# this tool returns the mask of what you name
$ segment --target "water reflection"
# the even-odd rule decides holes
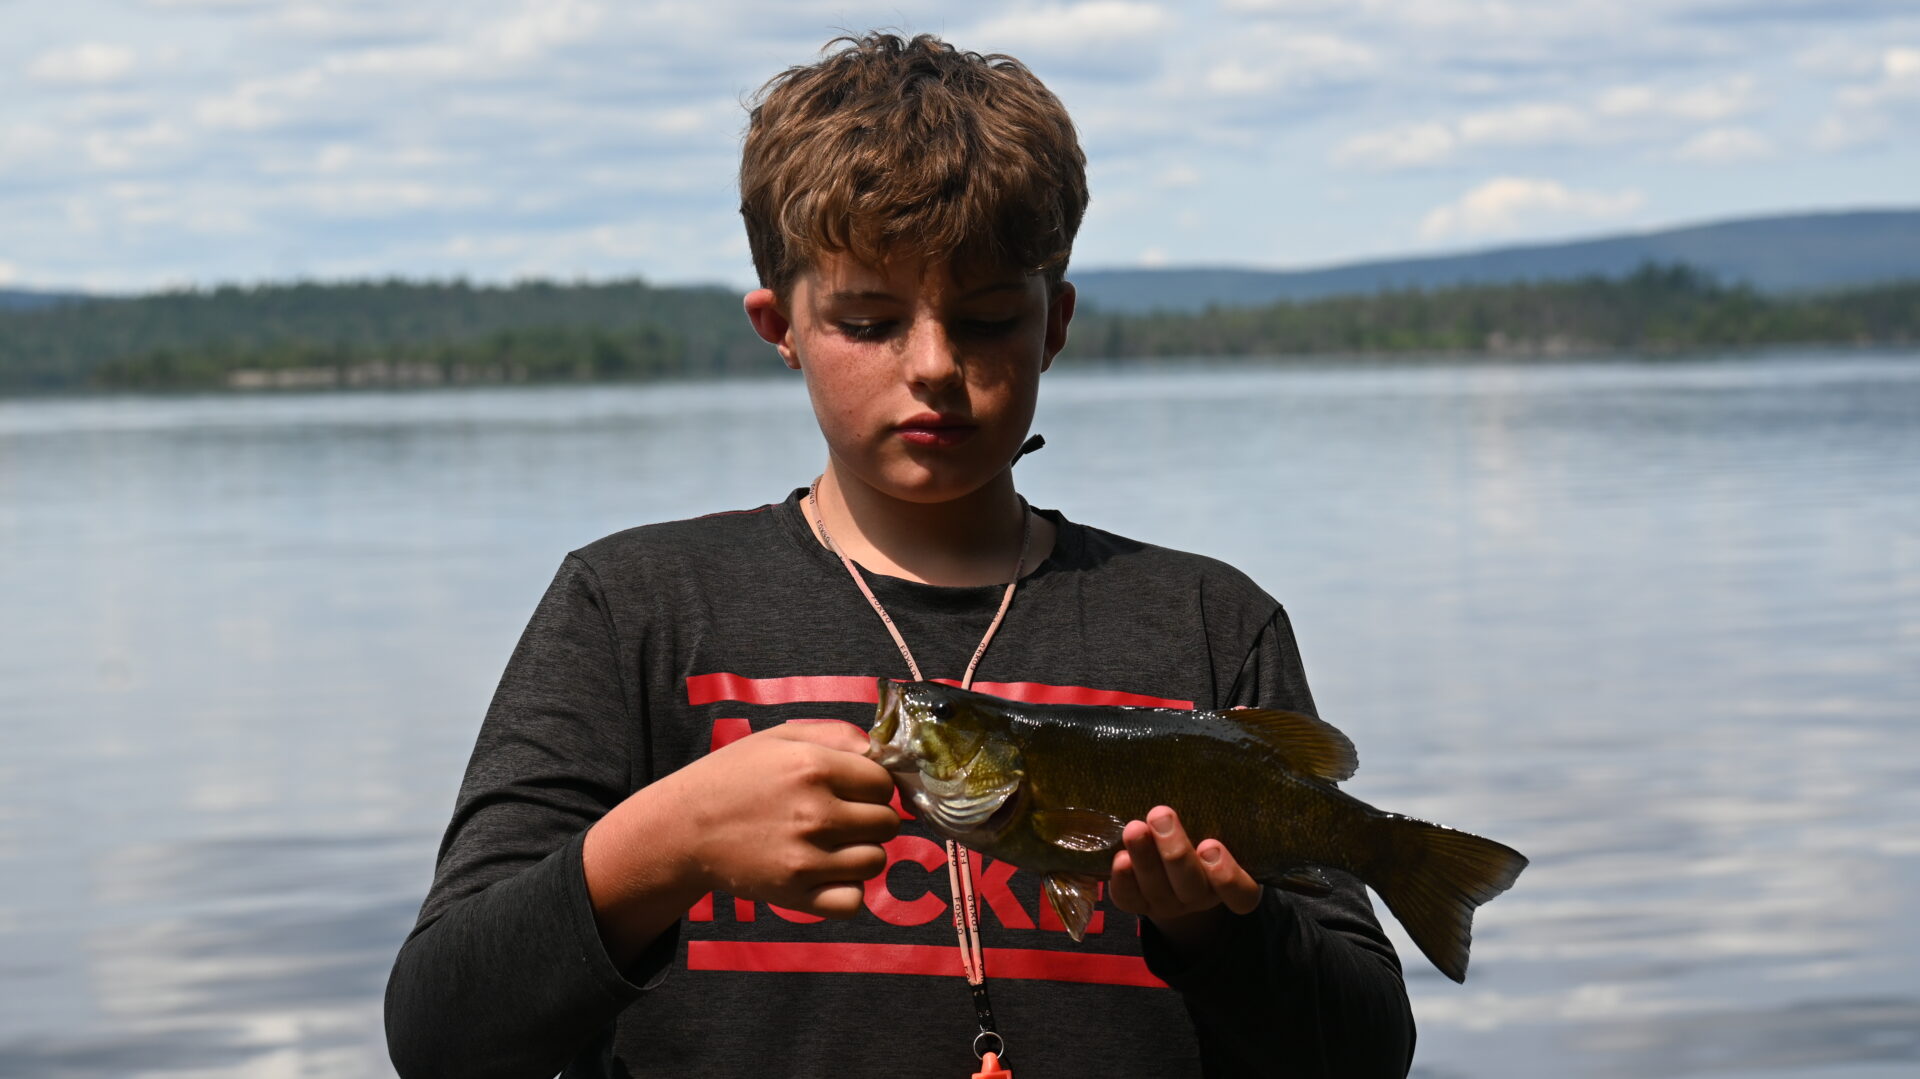
[[[1421,1030],[1420,1076],[1911,1073],[1920,1059],[1912,975],[1920,953],[1920,715],[1920,471],[1920,365],[1907,357],[1810,356],[1734,362],[1260,369],[1050,377],[1038,424],[1050,447],[1020,465],[1024,491],[1085,521],[1233,560],[1288,603],[1322,710],[1360,745],[1356,796],[1496,836],[1534,857],[1519,887],[1481,912],[1467,986],[1408,964]],[[797,384],[0,403],[0,592],[22,616],[0,626],[0,989],[0,1075],[386,1075],[378,999],[388,963],[412,919],[477,721],[527,614],[566,550],[629,524],[766,501],[811,478],[819,438]]]

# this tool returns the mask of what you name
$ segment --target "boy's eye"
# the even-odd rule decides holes
[[[961,322],[960,329],[969,336],[984,337],[1000,336],[1011,331],[1020,321],[1017,316],[998,320],[982,319],[969,319]]]
[[[874,321],[843,321],[839,323],[839,330],[843,335],[856,340],[874,340],[885,336],[892,326],[892,322],[884,319]]]

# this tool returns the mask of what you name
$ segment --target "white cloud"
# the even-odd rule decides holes
[[[1632,189],[1610,192],[1571,189],[1554,180],[1508,176],[1491,179],[1463,194],[1459,199],[1431,210],[1420,223],[1419,234],[1426,240],[1465,239],[1514,234],[1539,226],[1572,220],[1591,221],[1619,219],[1638,209],[1645,202],[1642,193]]]
[[[1896,128],[1896,121],[1920,103],[1920,46],[1896,45],[1877,49],[1870,63],[1859,68],[1863,73],[1878,76],[1871,81],[1844,86],[1834,95],[1835,108],[1824,117],[1812,136],[1814,145],[1823,150],[1839,150],[1886,141]]]
[[[1154,180],[1154,187],[1164,190],[1176,190],[1196,186],[1201,182],[1202,176],[1198,171],[1186,164],[1176,164],[1161,172]]]
[[[1910,81],[1920,77],[1920,48],[1903,46],[1887,48],[1882,57],[1882,69],[1885,76],[1890,80]]]
[[[1590,106],[1566,102],[1531,102],[1470,113],[1449,121],[1430,121],[1356,135],[1344,140],[1332,154],[1336,164],[1391,171],[1438,164],[1471,147],[1504,147],[1567,146],[1656,141],[1677,137],[1673,127],[1680,122],[1711,122],[1752,110],[1756,99],[1752,77],[1740,75],[1717,82],[1680,89],[1650,85],[1618,85],[1595,95]]]
[[[448,156],[444,151],[428,146],[375,147],[345,142],[329,142],[295,156],[269,159],[263,162],[263,170],[272,173],[335,176],[351,173],[364,173],[371,169],[388,169],[409,170],[433,167],[447,163]]]
[[[118,45],[90,42],[42,54],[29,65],[28,72],[31,77],[41,82],[67,84],[93,84],[113,82],[127,75],[135,65],[136,55],[132,49]]]
[[[1338,8],[1343,0],[1224,0],[1221,6],[1226,11],[1245,14],[1298,14],[1319,13]]]
[[[420,181],[355,179],[294,185],[273,200],[328,215],[341,216],[388,216],[400,212],[427,209],[477,208],[493,201],[489,192],[477,187],[449,187]]]
[[[59,144],[59,137],[50,129],[42,125],[28,123],[0,128],[0,166],[11,172],[18,172],[30,163],[45,160]]]
[[[1135,39],[1159,32],[1171,22],[1166,11],[1157,5],[1133,0],[1085,0],[1079,3],[1033,7],[986,20],[967,32],[965,40],[980,42],[970,47],[985,51],[1008,51],[1017,54],[1020,47],[1052,51],[1077,51],[1118,40]]]
[[[601,21],[602,8],[582,0],[549,0],[525,4],[506,17],[475,23],[457,38],[399,46],[383,46],[333,53],[293,73],[244,81],[222,94],[202,100],[194,109],[197,120],[207,127],[258,131],[288,121],[296,105],[340,90],[360,87],[384,80],[390,84],[442,78],[504,76],[524,68],[559,47],[588,38]]]
[[[277,0],[143,0],[145,6],[159,9],[192,10],[247,10],[264,8]]]
[[[1429,123],[1357,135],[1346,140],[1335,150],[1334,159],[1338,164],[1386,170],[1395,170],[1433,164],[1448,158],[1456,147],[1458,139],[1445,124]]]
[[[1815,129],[1812,141],[1817,148],[1828,151],[1837,151],[1878,142],[1890,134],[1891,125],[1885,117],[1876,112],[1857,110],[1842,110],[1826,115]]]
[[[1661,117],[1707,122],[1718,121],[1750,111],[1756,104],[1755,82],[1750,76],[1738,75],[1718,82],[1686,89],[1677,89],[1643,84],[1616,86],[1602,93],[1595,106],[1601,115],[1620,118]]]
[[[1235,49],[1226,52],[1207,67],[1202,81],[1206,91],[1223,96],[1251,95],[1282,88],[1294,88],[1355,79],[1378,65],[1378,55],[1372,47],[1344,37],[1323,33],[1306,33],[1263,26],[1238,36]],[[1207,54],[1218,52],[1210,47]]]
[[[1878,80],[1868,84],[1852,86],[1841,91],[1838,97],[1842,104],[1855,107],[1871,107],[1898,101],[1920,100],[1920,47],[1897,46],[1887,48],[1881,53],[1877,70]]]
[[[1136,259],[1136,265],[1145,268],[1154,268],[1168,265],[1169,260],[1165,250],[1157,246],[1150,246],[1142,251]]]
[[[204,127],[243,130],[257,130],[273,126],[285,117],[287,104],[314,96],[326,81],[319,69],[308,69],[291,75],[245,81],[224,94],[202,100],[194,108],[195,119]]]
[[[1457,122],[1457,128],[1461,141],[1468,143],[1507,145],[1532,145],[1579,140],[1592,130],[1591,121],[1582,110],[1563,104],[1536,103],[1468,115]]]
[[[81,140],[89,162],[100,168],[111,170],[123,169],[134,164],[143,151],[181,144],[185,140],[179,129],[165,121],[155,121],[136,129],[121,131],[113,130],[88,132]]]
[[[582,39],[600,23],[603,12],[598,5],[580,0],[536,0],[525,5],[520,12],[491,24],[481,24],[475,40],[482,54],[515,60],[541,55],[553,47]]]
[[[1869,77],[1879,70],[1881,59],[1880,49],[1864,48],[1856,42],[1836,39],[1821,42],[1804,48],[1795,55],[1794,63],[1799,70],[1819,76],[1847,78]]]
[[[1206,88],[1216,93],[1229,95],[1254,94],[1269,88],[1275,82],[1276,74],[1271,67],[1250,67],[1235,59],[1228,59],[1217,64],[1208,70],[1205,79]]]
[[[0,285],[6,285],[18,279],[19,274],[16,266],[5,261],[0,261]]]
[[[1771,142],[1755,131],[1741,127],[1717,127],[1697,133],[1681,145],[1674,153],[1678,159],[1714,164],[1734,163],[1754,160],[1770,156],[1773,150]]]

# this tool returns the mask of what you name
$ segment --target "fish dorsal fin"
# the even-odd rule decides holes
[[[1032,815],[1032,824],[1037,835],[1047,843],[1075,852],[1118,851],[1126,822],[1110,814],[1096,810],[1080,808],[1038,809]]]
[[[1046,897],[1074,942],[1081,941],[1091,920],[1098,897],[1100,881],[1092,877],[1074,874],[1056,873],[1042,877]]]
[[[1262,709],[1231,709],[1218,714],[1256,735],[1295,771],[1327,780],[1338,781],[1350,778],[1357,768],[1357,753],[1351,741],[1338,729],[1318,718],[1304,713]]]

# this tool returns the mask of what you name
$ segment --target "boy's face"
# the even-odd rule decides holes
[[[895,259],[883,267],[871,267],[838,253],[799,273],[786,297],[762,288],[746,296],[745,307],[757,330],[806,379],[814,410],[842,482],[858,481],[896,499],[922,503],[949,501],[972,493],[1005,471],[1028,431],[1034,413],[1039,377],[1065,342],[1074,303],[1073,286],[1063,283],[1050,296],[1043,277],[1016,273],[970,273],[957,280],[948,264]]]

